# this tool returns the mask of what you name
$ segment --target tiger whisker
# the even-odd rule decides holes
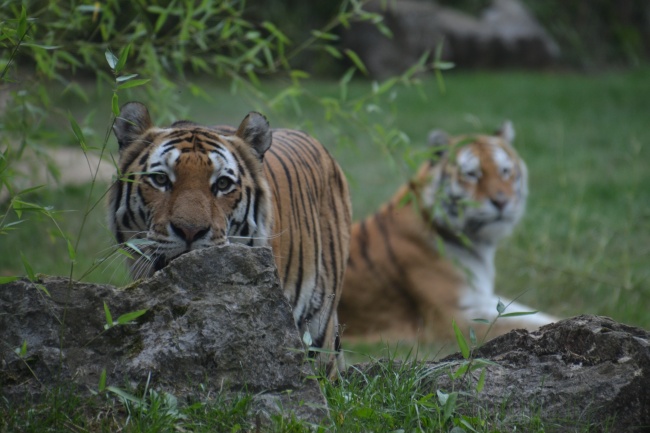
[[[248,240],[252,239],[257,240],[272,240],[280,236],[281,235],[271,235],[273,236],[260,237],[240,236],[228,236],[228,239],[241,239]]]
[[[284,231],[274,234],[265,237],[261,236],[260,237],[242,236],[229,235],[227,239],[265,239],[272,240],[277,238],[283,235],[287,230],[282,230]]]
[[[151,262],[149,259],[144,256],[140,256],[136,261],[132,267],[132,271],[134,280],[136,280],[140,278],[144,275],[150,270]]]
[[[115,280],[115,276],[118,271],[118,266],[126,267],[126,263],[127,257],[122,255],[121,255],[114,257],[114,261],[118,260],[122,263],[118,264],[115,264],[113,271],[109,277],[109,281],[112,282]],[[122,284],[129,280],[123,280],[119,282]]]

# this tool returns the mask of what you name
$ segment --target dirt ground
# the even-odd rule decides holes
[[[110,159],[110,155],[105,155],[101,161],[97,154],[89,152],[85,154],[81,148],[55,148],[37,152],[28,147],[17,163],[11,166],[11,181],[15,192],[40,185],[44,185],[48,188],[59,188],[71,185],[81,185],[92,181],[94,173],[97,173],[96,180],[103,183],[109,183],[116,171]],[[0,188],[0,203],[6,201],[11,194],[3,184]]]

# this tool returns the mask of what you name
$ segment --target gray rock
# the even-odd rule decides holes
[[[584,315],[547,325],[534,332],[516,330],[490,341],[473,354],[474,358],[487,359],[495,364],[487,368],[485,385],[481,392],[475,393],[479,372],[452,381],[446,373],[456,370],[463,361],[461,354],[452,355],[438,362],[428,362],[426,367],[437,379],[421,381],[424,393],[442,391],[467,391],[460,394],[459,399],[498,413],[507,414],[511,422],[516,422],[515,416],[525,420],[533,416],[540,416],[547,430],[561,432],[590,431],[642,432],[650,430],[650,333],[641,329],[621,324],[605,317]],[[360,370],[367,372],[374,367],[369,365]],[[347,374],[356,374],[351,369]]]
[[[517,67],[538,68],[552,65],[560,56],[560,47],[519,0],[493,0],[490,6],[484,10],[480,17],[475,17],[430,1],[402,0],[386,2],[375,0],[366,4],[365,9],[383,16],[384,23],[392,33],[392,39],[380,33],[374,25],[364,21],[354,23],[343,35],[344,45],[357,53],[373,77],[383,78],[404,72],[410,67],[425,53],[431,53],[430,61],[439,44],[443,41],[442,59],[453,62],[460,67]]]
[[[37,396],[58,382],[72,381],[84,389],[97,389],[102,369],[107,371],[107,384],[122,388],[127,381],[133,386],[145,384],[150,374],[153,388],[172,394],[182,400],[208,394],[248,392],[255,395],[254,409],[264,416],[280,411],[317,424],[328,416],[326,402],[308,362],[293,319],[290,306],[283,295],[270,248],[251,248],[239,245],[195,251],[181,256],[152,278],[123,289],[110,286],[70,282],[63,278],[47,277],[39,281],[51,296],[26,279],[0,286],[0,388],[6,398],[19,398],[25,395]],[[148,312],[128,324],[115,326],[105,331],[104,301],[108,306],[115,322],[120,315],[144,309]],[[24,340],[27,344],[26,363],[12,350],[21,346]]]

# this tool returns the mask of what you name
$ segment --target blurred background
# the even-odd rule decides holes
[[[273,126],[305,129],[321,140],[342,165],[352,186],[355,220],[371,214],[413,174],[425,154],[428,130],[441,128],[452,134],[493,131],[506,119],[512,120],[517,134],[515,145],[531,172],[528,212],[514,234],[501,245],[497,258],[497,292],[558,316],[601,314],[632,325],[650,328],[650,188],[648,118],[650,114],[650,3],[644,0],[541,1],[531,0],[415,0],[318,2],[267,0],[231,1],[69,1],[2,1],[0,18],[0,283],[23,274],[35,280],[38,273],[64,275],[79,279],[120,285],[129,283],[124,262],[106,226],[104,198],[115,169],[116,144],[110,130],[119,106],[130,100],[145,101],[158,125],[184,118],[207,124],[238,124],[251,109],[265,113]]]

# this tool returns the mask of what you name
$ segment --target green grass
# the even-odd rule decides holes
[[[186,117],[204,123],[237,123],[253,108],[267,113],[273,126],[302,127],[313,133],[334,153],[351,181],[355,218],[366,216],[392,195],[414,170],[413,164],[404,162],[405,153],[424,149],[428,130],[439,127],[453,134],[493,130],[505,119],[513,120],[517,134],[515,145],[529,166],[530,192],[527,214],[513,236],[504,242],[497,256],[497,293],[510,297],[521,295],[521,302],[562,317],[585,313],[606,315],[628,324],[650,329],[646,300],[650,298],[650,185],[650,148],[650,135],[647,124],[648,69],[626,72],[591,75],[528,73],[450,73],[445,76],[446,92],[442,93],[432,78],[425,81],[421,89],[403,87],[388,99],[375,100],[382,112],[368,114],[368,119],[404,130],[411,142],[410,148],[374,145],[367,133],[341,121],[325,121],[323,111],[308,99],[302,100],[300,109],[273,111],[246,98],[231,95],[225,87],[207,84],[213,103],[183,93],[177,108]],[[413,413],[423,410],[434,419],[441,407],[418,403],[425,397],[403,387],[393,402],[378,399],[383,390],[397,385],[386,379],[375,384],[352,382],[336,386],[325,385],[337,431],[366,431],[393,423],[417,429],[419,420]],[[22,254],[36,272],[67,275],[71,272],[66,247],[47,220],[32,215],[18,229],[0,237],[0,275],[24,274]],[[107,252],[112,240],[105,227],[104,209],[101,205],[90,216],[78,249],[74,275],[79,277]],[[76,210],[61,214],[59,220],[64,231],[72,235],[78,228],[86,201],[84,188],[50,189],[27,198],[59,210]],[[123,284],[128,281],[121,259],[109,259],[85,280]],[[100,132],[90,138],[98,144],[107,126],[101,119],[109,119],[110,97],[100,94],[90,100],[98,101],[94,124]],[[362,345],[347,347],[360,354],[350,354],[349,360],[365,359],[364,354],[402,356],[385,345]],[[310,83],[307,88],[319,95],[336,95],[340,92],[336,82]],[[63,97],[59,103],[81,118],[90,108]],[[351,82],[349,93],[356,96],[368,90],[369,82]],[[477,407],[463,415],[486,421],[495,414],[483,414]],[[264,85],[270,95],[283,89],[282,83],[270,82]],[[492,431],[496,424],[483,424],[469,420],[477,431]],[[437,348],[420,348],[419,357],[435,357]],[[374,424],[372,414],[385,413],[383,424]],[[393,372],[394,377],[414,381],[409,373]],[[355,407],[368,407],[362,410],[351,410],[348,398],[355,398]],[[534,419],[523,431],[537,431]],[[104,189],[99,187],[93,200],[100,200]]]
[[[109,432],[142,433],[183,432],[205,433],[220,432],[339,432],[354,433],[377,432],[470,432],[487,433],[513,431],[540,433],[551,430],[554,424],[545,424],[539,417],[532,406],[528,414],[509,413],[502,408],[488,409],[469,403],[460,391],[439,389],[435,384],[435,376],[449,372],[445,366],[433,369],[424,363],[410,360],[403,362],[392,357],[356,367],[354,373],[343,376],[335,384],[323,378],[321,384],[329,406],[329,419],[317,427],[286,415],[276,414],[265,420],[254,413],[251,396],[243,395],[226,397],[222,394],[205,394],[200,390],[196,390],[200,398],[182,404],[171,395],[154,391],[155,385],[140,391],[116,389],[98,392],[93,395],[81,397],[89,393],[72,388],[57,388],[39,400],[8,401],[0,397],[0,432]],[[574,420],[558,421],[565,431],[589,432],[589,422]],[[615,431],[606,425],[604,431]]]

